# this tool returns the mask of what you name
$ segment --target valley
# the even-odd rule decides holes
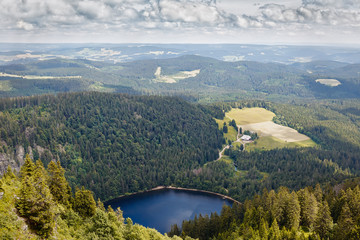
[[[291,231],[304,238],[321,236],[314,221],[304,220],[305,198],[313,199],[321,193],[324,197],[312,201],[313,218],[321,219],[318,213],[327,203],[332,221],[336,224],[342,225],[344,190],[349,204],[358,197],[358,180],[360,176],[360,112],[358,70],[357,63],[325,60],[302,63],[274,63],[247,61],[240,57],[232,59],[243,61],[231,62],[202,56],[181,54],[167,58],[168,51],[150,51],[145,59],[118,61],[122,51],[102,50],[91,58],[95,50],[90,48],[80,54],[89,55],[88,59],[62,58],[37,59],[35,54],[25,61],[14,59],[0,65],[0,173],[4,176],[0,182],[0,214],[3,219],[11,219],[1,225],[11,230],[2,231],[12,237],[16,236],[16,229],[9,226],[26,226],[25,220],[17,218],[16,209],[22,209],[15,197],[28,181],[22,172],[27,157],[36,161],[37,174],[44,173],[42,163],[49,170],[52,163],[59,162],[68,186],[67,194],[75,199],[79,191],[89,192],[93,198],[105,201],[150,190],[158,186],[172,186],[177,189],[192,189],[224,195],[240,203],[223,209],[216,214],[207,212],[208,216],[190,214],[183,223],[178,219],[168,235],[174,239],[190,237],[204,239],[232,239],[233,234],[240,236],[248,234],[260,236],[259,228],[277,230],[285,237]],[[123,217],[128,213],[117,212],[116,221],[111,210],[104,210],[101,202],[96,203],[96,213],[86,219],[72,201],[58,204],[55,193],[48,184],[48,199],[50,208],[61,212],[56,222],[57,228],[49,227],[51,236],[79,239],[79,235],[98,236],[96,219],[106,219],[114,235],[129,239],[134,232],[146,239],[156,236],[160,239],[171,239],[153,230],[145,228]],[[44,233],[34,228],[30,234],[26,229],[20,235]],[[202,220],[201,234],[192,226]],[[334,224],[331,235],[336,236],[341,230]],[[266,202],[270,194],[273,203],[258,203],[259,198]],[[242,230],[251,226],[255,230],[251,234]],[[114,62],[97,60],[115,58]],[[352,205],[350,211],[355,213],[358,209]],[[209,227],[212,221],[220,228]],[[268,217],[257,218],[253,215],[259,214]],[[31,181],[40,181],[40,178],[31,177]],[[28,188],[35,194],[39,190]],[[30,219],[27,214],[18,216]],[[290,219],[290,209],[295,209]],[[43,216],[52,216],[49,211]],[[357,221],[354,213],[351,220]]]

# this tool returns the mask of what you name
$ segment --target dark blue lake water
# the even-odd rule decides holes
[[[209,215],[213,212],[216,212],[220,214],[222,207],[225,204],[230,206],[232,205],[232,201],[224,199],[222,197],[210,194],[183,190],[165,189],[145,193],[141,193],[109,201],[108,204],[114,209],[120,207],[125,218],[130,217],[134,222],[148,227],[157,229],[159,232],[164,233],[169,231],[172,225],[176,223],[180,227],[183,220],[193,219],[196,214]]]

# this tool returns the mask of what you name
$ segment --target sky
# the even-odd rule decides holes
[[[209,0],[61,0],[0,0],[0,42],[69,43],[232,43],[319,45],[334,45],[351,46],[360,44],[360,0]]]

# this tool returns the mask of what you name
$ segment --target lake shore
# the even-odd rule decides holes
[[[138,194],[151,192],[168,189],[177,190],[187,191],[203,193],[214,195],[218,196],[224,199],[226,199],[235,203],[241,204],[242,203],[228,196],[222,194],[204,190],[195,189],[178,187],[170,186],[158,186],[154,188],[151,188],[153,189],[138,192],[125,195],[122,195],[113,199],[106,201],[105,204],[107,205],[111,202],[120,198],[132,196]]]

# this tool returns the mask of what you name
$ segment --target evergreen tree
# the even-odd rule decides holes
[[[8,165],[7,170],[4,175],[4,177],[11,179],[16,179],[16,177],[13,171],[12,170],[10,165]]]
[[[67,206],[70,206],[70,200],[69,189],[71,194],[71,189],[64,175],[65,171],[61,166],[59,161],[56,163],[52,161],[51,161],[48,166],[49,178],[49,187],[51,192],[53,196],[56,201]]]
[[[23,170],[21,168],[22,178],[22,182],[19,199],[17,201],[16,206],[21,216],[27,218],[30,226],[39,235],[46,238],[50,236],[53,230],[55,222],[55,215],[53,207],[53,201],[52,196],[49,189],[47,185],[47,179],[46,172],[41,162],[42,161],[37,161],[36,167],[31,160],[27,155]],[[33,171],[33,166],[36,168]]]
[[[330,236],[333,226],[333,220],[331,216],[328,204],[325,200],[324,202],[320,204],[319,210],[315,222],[314,228],[315,232],[319,234],[319,235],[322,239],[326,239],[330,238]]]
[[[93,197],[93,195],[91,191],[87,190],[83,187],[80,189],[76,188],[74,203],[74,210],[84,217],[92,217],[95,213],[96,207],[96,203]]]
[[[336,238],[339,239],[350,239],[350,237],[349,236],[355,227],[354,221],[353,220],[351,216],[351,212],[349,207],[347,203],[345,201],[345,205],[344,203],[340,216],[338,220],[336,231]]]
[[[35,165],[31,158],[30,158],[29,154],[26,154],[26,155],[23,166],[21,167],[20,172],[22,178],[26,177],[24,176],[29,176],[29,177],[33,175],[35,169]]]
[[[223,128],[223,132],[226,133],[228,133],[228,128],[226,124],[226,122],[224,122]]]
[[[303,226],[311,229],[312,228],[316,218],[318,210],[318,203],[314,194],[309,192],[307,187],[306,189],[302,189],[297,193],[300,205],[301,213],[300,212],[301,218],[300,224]]]
[[[281,237],[281,235],[278,223],[277,222],[275,218],[269,230],[269,240],[279,240]]]

